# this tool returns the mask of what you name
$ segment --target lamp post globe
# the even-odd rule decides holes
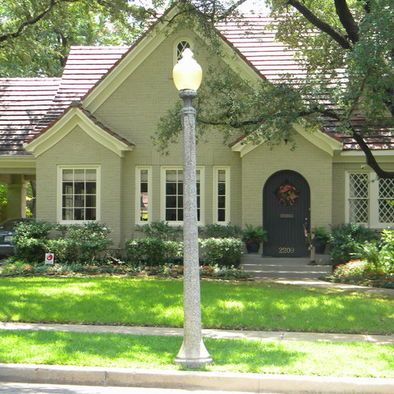
[[[176,363],[189,368],[198,368],[213,361],[203,343],[201,328],[200,274],[199,269],[198,234],[197,209],[196,170],[196,150],[195,127],[196,111],[193,107],[192,100],[196,95],[202,79],[202,69],[193,57],[192,51],[188,48],[182,53],[182,57],[174,67],[173,72],[174,83],[183,101],[182,115],[184,163],[183,217],[184,265],[184,333],[182,345],[175,359]]]

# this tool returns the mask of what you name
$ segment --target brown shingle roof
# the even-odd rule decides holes
[[[130,48],[125,46],[94,47],[90,46],[77,46],[71,48],[65,68],[61,79],[54,78],[24,79],[3,79],[0,86],[0,154],[14,153],[25,154],[22,146],[23,142],[35,136],[54,122],[70,105],[74,101],[81,100],[108,72]],[[276,40],[274,32],[268,29],[268,25],[272,23],[273,19],[257,15],[242,18],[242,23],[235,20],[219,24],[218,29],[221,34],[240,54],[261,76],[273,82],[280,80],[284,75],[289,74],[302,78],[307,74],[294,57],[295,52]],[[386,142],[381,144],[375,137],[372,147],[376,149],[394,149],[394,144]],[[354,142],[346,136],[344,149],[355,149]],[[328,123],[325,131],[329,133],[335,133],[335,123]]]
[[[60,78],[0,78],[0,155],[9,154],[26,154],[22,146],[23,142],[28,138],[44,116],[47,116],[48,111],[51,106],[61,80]]]

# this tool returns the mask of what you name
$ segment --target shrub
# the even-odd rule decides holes
[[[141,225],[136,226],[136,229],[144,233],[146,237],[152,238],[156,238],[164,240],[179,240],[182,235],[182,227],[178,226],[177,227],[171,226],[165,221],[161,221],[157,222],[153,222],[149,224]]]
[[[176,241],[165,240],[155,237],[147,237],[145,238],[130,240],[126,243],[127,260],[134,265],[140,265],[158,266],[170,262],[174,262],[181,259],[183,246],[182,242]]]
[[[16,226],[13,238],[13,243],[15,247],[15,253],[16,257],[27,262],[34,262],[43,261],[45,252],[47,251],[46,244],[49,232],[54,228],[54,225],[46,222],[21,222]]]
[[[240,259],[242,254],[243,248],[243,244],[239,239],[231,238],[210,238],[208,239],[200,240],[202,256],[202,260],[203,260],[205,264],[213,265],[217,265],[220,267],[239,267],[240,263]]]
[[[80,225],[61,226],[44,222],[29,222],[27,223],[22,223],[17,226],[13,240],[16,251],[16,257],[28,262],[39,262],[43,261],[45,252],[50,252],[55,253],[55,258],[58,263],[90,263],[102,260],[112,242],[109,238],[110,230],[104,225],[95,222],[91,222]],[[54,230],[58,230],[57,236],[53,234]]]
[[[65,254],[75,262],[84,263],[99,261],[102,261],[112,242],[109,238],[110,230],[105,225],[94,222],[89,222],[82,225],[71,225],[66,227],[65,241],[68,249]]]
[[[199,233],[202,238],[241,238],[242,234],[242,230],[239,226],[231,225],[210,224],[203,227],[199,228]]]
[[[392,274],[394,273],[394,230],[387,229],[382,232],[381,236],[381,240],[378,242],[368,242],[360,246],[360,253],[361,257],[367,261],[369,270],[377,273]]]
[[[335,228],[333,228],[330,241],[331,249],[331,255],[334,264],[346,262],[353,258],[361,257],[360,248],[365,242],[372,241],[377,239],[377,233],[373,230],[366,228],[358,224],[350,223],[341,225]]]

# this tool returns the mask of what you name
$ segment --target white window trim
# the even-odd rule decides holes
[[[135,171],[135,224],[140,225],[148,224],[152,222],[152,167],[146,166],[136,166]],[[148,221],[139,221],[140,215],[140,205],[139,201],[140,197],[140,188],[141,174],[141,170],[146,170],[148,173]]]
[[[101,217],[101,165],[58,165],[57,168],[57,222],[61,224],[80,224],[100,221]],[[88,170],[92,169],[96,170],[96,218],[94,221],[86,220],[63,220],[62,217],[62,171],[65,169],[83,169]]]
[[[184,170],[184,166],[165,166],[161,168],[161,181],[160,196],[160,217],[162,221],[166,221],[169,225],[174,226],[183,226],[183,221],[167,221],[165,217],[165,208],[166,174],[167,170]],[[200,170],[200,221],[198,221],[198,226],[203,226],[205,222],[205,167],[197,166],[196,170]]]
[[[231,178],[230,173],[230,166],[214,166],[213,169],[213,223],[221,225],[229,225],[231,216],[230,203],[230,197],[231,193],[230,192],[231,183],[230,182]],[[224,170],[225,172],[226,191],[225,198],[225,221],[220,222],[217,220],[218,200],[218,174],[219,170]]]
[[[350,196],[350,174],[368,174],[368,223],[358,223],[368,227],[379,229],[383,228],[392,227],[394,223],[379,223],[379,205],[378,201],[379,195],[379,183],[377,175],[373,172],[357,171],[346,171],[345,182],[345,222],[349,224],[350,220],[349,214],[350,212],[349,200]]]
[[[173,62],[174,66],[178,61],[177,56],[177,48],[179,43],[183,41],[187,41],[189,44],[192,51],[194,52],[194,44],[193,40],[189,37],[180,36],[174,41],[173,52]]]

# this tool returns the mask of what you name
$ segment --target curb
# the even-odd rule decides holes
[[[39,383],[46,384],[64,384],[106,386],[141,387],[150,387],[180,389],[190,389],[252,392],[257,393],[270,392],[287,393],[338,393],[389,394],[394,393],[394,379],[320,377],[283,375],[271,375],[208,372],[178,371],[91,367],[59,366],[50,366],[23,364],[0,364],[0,381],[7,382]]]

